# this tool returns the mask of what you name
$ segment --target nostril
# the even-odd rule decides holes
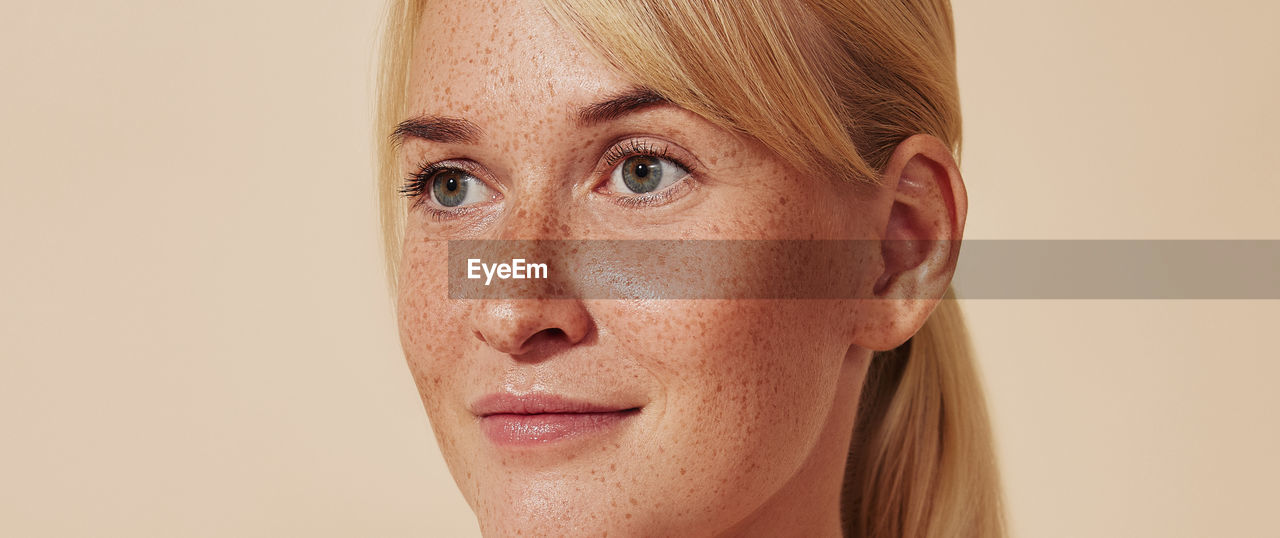
[[[552,348],[563,347],[571,344],[566,334],[561,328],[551,327],[538,331],[525,340],[517,351],[517,354],[525,354],[548,348]]]
[[[562,329],[553,327],[551,328],[544,329],[535,334],[530,340],[536,340],[540,338],[545,339],[557,340],[558,339],[563,339],[567,340],[567,335]]]
[[[573,346],[574,342],[570,340],[565,331],[559,328],[548,328],[537,332],[521,344],[518,349],[511,353],[512,357],[521,362],[539,362],[554,355],[558,352]]]

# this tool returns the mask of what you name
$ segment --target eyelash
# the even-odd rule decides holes
[[[416,203],[420,202],[419,197],[426,192],[426,188],[432,177],[436,173],[445,168],[438,164],[425,164],[420,166],[418,171],[410,175],[398,192]]]
[[[686,166],[669,156],[669,149],[667,145],[658,146],[647,140],[631,139],[611,147],[604,155],[604,161],[610,170],[626,158],[639,155],[649,156],[666,159],[681,165]]]
[[[398,192],[410,199],[412,207],[422,207],[436,220],[442,220],[463,215],[473,208],[469,206],[451,210],[444,210],[430,206],[424,202],[434,175],[443,170],[457,170],[478,177],[474,171],[466,167],[439,162],[420,165],[419,170],[405,179],[405,183]],[[613,169],[626,159],[635,156],[649,156],[667,160],[683,168],[691,177],[696,175],[696,168],[684,160],[674,157],[666,144],[656,144],[651,141],[642,139],[631,139],[613,145],[604,155],[603,159],[607,173],[611,174]],[[661,205],[678,194],[677,188],[673,186],[654,193],[639,195],[616,195],[614,201],[626,207],[637,208]],[[680,183],[686,183],[691,178],[684,178]]]

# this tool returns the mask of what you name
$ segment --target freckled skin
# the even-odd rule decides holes
[[[404,239],[399,323],[404,350],[447,463],[487,536],[557,536],[835,535],[844,459],[870,351],[851,344],[858,307],[853,301],[685,300],[452,301],[447,298],[446,239],[732,239],[877,238],[888,215],[860,198],[851,186],[827,178],[805,177],[756,143],[722,130],[684,110],[671,107],[650,108],[606,124],[582,129],[576,122],[577,109],[631,87],[631,83],[555,25],[536,1],[436,2],[429,6],[417,34],[410,85],[409,113],[465,117],[483,130],[477,145],[408,141],[401,151],[406,176],[422,163],[461,158],[475,162],[499,198],[470,216],[438,221],[419,209],[411,210]],[[583,399],[636,402],[644,406],[619,432],[530,451],[499,450],[484,437],[465,405],[477,397],[501,390],[544,390]],[[700,162],[693,189],[662,206],[625,208],[596,191],[609,179],[599,160],[616,138],[633,135],[655,136]],[[720,267],[702,268],[732,277],[753,274],[760,260],[726,258]],[[868,267],[865,280],[873,282],[877,268]]]

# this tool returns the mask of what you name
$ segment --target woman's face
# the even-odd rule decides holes
[[[487,534],[686,534],[714,532],[740,525],[790,492],[805,491],[812,472],[843,460],[867,352],[851,344],[850,328],[859,308],[851,301],[724,299],[450,300],[446,276],[447,240],[457,239],[754,239],[873,238],[886,215],[866,207],[849,185],[829,178],[803,176],[757,143],[725,131],[685,110],[649,99],[621,74],[595,57],[551,20],[537,1],[433,2],[417,31],[409,92],[409,114],[416,122],[400,148],[405,178],[427,169],[412,205],[404,240],[399,318],[403,348],[450,469]],[[773,261],[738,255],[706,269],[730,278],[754,278]],[[632,96],[604,107],[595,105],[623,95]]]

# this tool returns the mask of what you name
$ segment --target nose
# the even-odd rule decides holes
[[[475,336],[497,351],[528,361],[536,361],[556,351],[582,342],[594,329],[593,317],[579,297],[565,298],[537,297],[540,282],[530,280],[511,288],[513,296],[478,300],[473,311],[473,327]],[[521,176],[523,183],[522,195],[510,197],[505,217],[492,224],[491,238],[510,241],[487,246],[499,254],[505,247],[529,249],[525,258],[548,264],[557,277],[565,262],[563,248],[537,243],[549,239],[564,240],[571,230],[578,228],[564,209],[567,200],[563,197],[560,171],[549,169],[526,169]],[[500,256],[493,259],[509,259],[513,257]],[[572,288],[572,282],[561,281]]]
[[[584,304],[578,299],[504,299],[500,300],[485,300],[479,310],[474,328],[476,337],[498,351],[513,356],[541,355],[557,348],[573,346],[584,340],[593,328],[592,319]]]

